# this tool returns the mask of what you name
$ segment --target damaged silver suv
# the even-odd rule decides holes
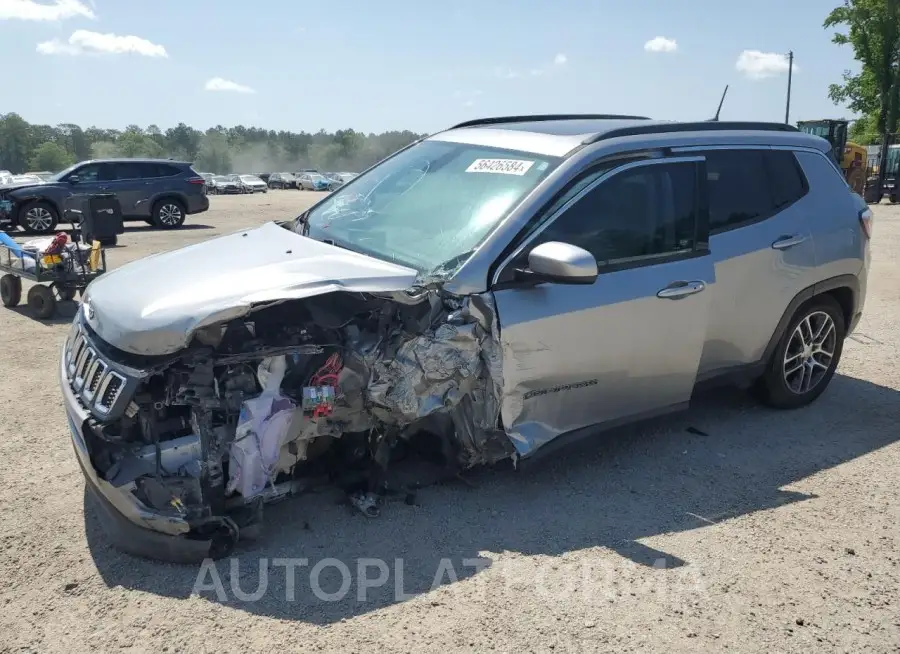
[[[325,484],[340,487],[365,516],[377,515],[382,495],[457,474],[463,469],[508,460],[516,465],[601,429],[684,408],[701,382],[735,382],[752,387],[773,407],[796,408],[815,400],[827,386],[841,357],[843,340],[860,318],[865,296],[872,214],[829,159],[829,143],[782,124],[720,122],[672,123],[625,115],[499,117],[468,122],[418,141],[348,183],[292,221],[269,224],[138,261],[102,276],[90,285],[62,352],[60,378],[75,450],[112,542],[131,553],[178,562],[228,555],[240,538],[259,530],[264,504]]]

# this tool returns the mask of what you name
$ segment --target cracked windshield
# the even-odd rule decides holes
[[[557,159],[528,153],[432,140],[421,142],[402,152],[345,186],[307,215],[305,233],[315,239],[332,242],[338,246],[411,267],[419,271],[419,282],[437,281],[450,277],[519,201],[557,165]]]

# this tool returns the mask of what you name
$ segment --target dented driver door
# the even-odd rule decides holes
[[[705,207],[705,170],[703,158],[692,157],[634,162],[582,179],[548,211],[548,219],[527,236],[515,253],[498,268],[493,287],[500,328],[503,357],[502,421],[520,456],[526,457],[556,437],[595,425],[609,426],[681,408],[691,399],[705,337],[711,285],[715,283],[713,263],[708,249],[708,228]],[[516,282],[515,268],[527,267],[528,252],[537,245],[551,241],[564,242],[584,248],[596,256],[600,275],[593,284],[544,283],[529,287]]]

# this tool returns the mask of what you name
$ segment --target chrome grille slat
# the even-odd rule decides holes
[[[96,354],[93,348],[85,347],[76,362],[75,370],[75,374],[73,382],[73,386],[77,392],[83,388],[85,381],[85,374],[92,361],[95,359]]]
[[[63,355],[68,379],[68,383],[85,407],[101,419],[111,419],[123,412],[130,398],[124,397],[126,393],[130,396],[136,389],[140,377],[136,377],[125,371],[118,373],[115,363],[104,359],[92,344],[89,338],[76,319],[67,341]]]

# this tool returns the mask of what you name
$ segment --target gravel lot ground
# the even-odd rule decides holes
[[[56,362],[69,320],[44,325],[17,311],[0,310],[3,339],[0,396],[6,397],[0,431],[0,652],[61,651],[275,652],[284,651],[633,651],[900,652],[900,443],[900,256],[900,207],[877,207],[874,254],[865,318],[846,346],[838,376],[815,406],[787,414],[761,408],[737,391],[703,396],[690,413],[614,434],[529,473],[481,472],[472,485],[446,485],[421,492],[415,506],[389,504],[379,520],[365,520],[325,493],[270,507],[262,539],[203,575],[209,589],[194,593],[199,569],[138,560],[109,548],[84,498],[82,476],[72,452],[56,380]],[[296,216],[316,195],[285,190],[261,196],[212,197],[212,207],[176,232],[160,232],[136,223],[108,254],[113,265],[269,220]],[[357,559],[369,557],[387,562],[387,584],[367,589],[358,584]],[[339,594],[342,577],[334,565],[311,576],[313,566],[332,556],[349,566],[349,591],[338,601],[317,600],[314,583],[319,580],[322,592]],[[297,569],[293,589],[273,558],[307,557],[309,566]],[[263,597],[251,599],[264,574]],[[445,584],[431,589],[439,573]]]

